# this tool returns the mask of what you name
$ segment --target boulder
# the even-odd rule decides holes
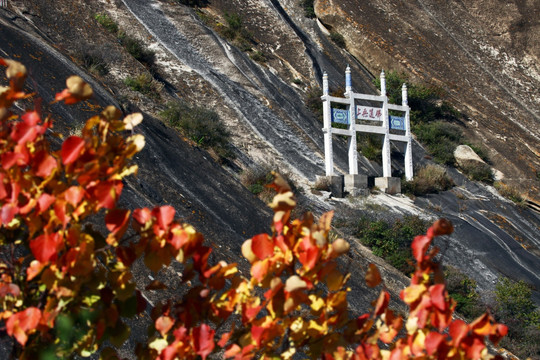
[[[454,151],[454,157],[459,167],[463,169],[468,168],[479,165],[482,166],[486,164],[475,152],[470,146],[466,145],[458,145]]]

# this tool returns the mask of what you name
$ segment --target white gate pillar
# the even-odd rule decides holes
[[[382,152],[382,159],[383,177],[391,177],[391,167],[390,136],[390,132],[388,108],[388,98],[386,92],[386,80],[384,70],[380,74],[381,86],[381,94],[384,98],[383,105],[383,127],[385,132],[384,135],[383,145]]]
[[[412,146],[412,137],[410,125],[410,109],[408,106],[408,96],[407,87],[405,82],[402,87],[402,105],[408,108],[407,109],[405,115],[405,127],[406,131],[405,135],[407,138],[406,148],[405,155],[405,177],[407,181],[412,180],[414,175],[413,172]]]
[[[323,77],[323,93],[322,97],[323,105],[323,124],[325,155],[325,170],[326,176],[333,176],[333,160],[332,137],[331,110],[331,104],[329,98],[328,100],[329,93],[328,76],[326,72],[324,72]]]
[[[349,170],[349,174],[354,175],[358,175],[358,157],[357,142],[355,125],[355,102],[352,90],[351,71],[349,65],[347,65],[346,72],[345,80],[346,86],[345,97],[348,97],[350,102],[348,106],[349,127],[350,135],[348,141],[348,150]]]

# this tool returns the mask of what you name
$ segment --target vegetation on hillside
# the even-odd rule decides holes
[[[174,101],[166,104],[166,108],[160,112],[160,117],[171,126],[178,129],[188,138],[203,148],[212,149],[222,159],[235,157],[231,149],[230,138],[230,134],[216,112],[208,109],[196,106],[191,106],[183,101]]]
[[[331,359],[406,358],[423,356],[433,358],[457,357],[464,359],[493,358],[486,353],[488,341],[497,344],[509,330],[486,312],[469,324],[453,317],[454,302],[448,295],[440,265],[434,258],[437,250],[431,245],[435,237],[450,234],[454,229],[446,219],[437,220],[424,235],[416,236],[410,245],[415,266],[410,285],[399,294],[410,310],[404,319],[389,308],[390,295],[376,266],[370,263],[365,278],[367,286],[380,289],[380,295],[373,303],[373,310],[358,317],[350,313],[347,300],[349,274],[340,271],[340,259],[351,247],[345,240],[330,236],[332,212],[315,219],[310,213],[296,220],[291,215],[297,203],[289,185],[278,175],[271,185],[277,192],[270,205],[274,212],[270,234],[258,234],[244,242],[241,252],[250,264],[249,274],[241,275],[236,265],[217,260],[199,232],[189,225],[175,220],[175,210],[170,205],[129,210],[118,207],[124,178],[138,171],[129,161],[144,147],[144,137],[134,131],[142,119],[141,113],[123,117],[119,110],[109,107],[86,122],[80,136],[69,136],[57,151],[52,151],[45,133],[53,124],[50,116],[43,119],[37,111],[30,110],[19,116],[8,111],[16,101],[31,97],[23,91],[26,69],[15,61],[0,58],[0,65],[5,66],[9,85],[0,90],[0,151],[2,163],[0,174],[1,237],[0,242],[0,317],[6,332],[14,341],[11,357],[46,358],[86,357],[99,352],[103,358],[118,358],[115,348],[123,345],[131,334],[127,318],[150,318],[146,342],[135,347],[137,358],[188,359],[207,358],[214,354],[236,359],[305,357]],[[183,291],[175,300],[153,306],[149,312],[142,291],[162,291],[168,287],[156,279],[144,288],[134,278],[131,267],[135,262],[155,273],[174,261],[182,264],[179,278]],[[92,89],[80,77],[72,76],[66,82],[67,88],[55,95],[55,102],[72,104],[92,98]],[[90,224],[103,223],[101,231]]]

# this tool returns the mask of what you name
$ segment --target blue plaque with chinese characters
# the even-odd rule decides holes
[[[349,112],[348,110],[338,109],[332,108],[331,117],[331,121],[333,122],[342,124],[349,125]]]
[[[405,118],[403,117],[394,116],[390,115],[389,118],[389,122],[391,130],[392,129],[405,131],[406,130],[405,125]]]

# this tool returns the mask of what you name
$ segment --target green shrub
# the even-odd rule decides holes
[[[310,87],[306,93],[306,106],[312,113],[322,124],[323,121],[323,105],[321,100],[322,92],[321,88]]]
[[[346,47],[346,43],[344,37],[339,33],[335,31],[332,31],[330,34],[330,39],[339,47],[345,49]]]
[[[371,161],[374,161],[380,164],[382,161],[382,146],[383,140],[381,136],[376,134],[357,133],[357,147],[364,157]]]
[[[435,161],[441,164],[452,165],[455,163],[454,152],[455,148],[459,145],[463,137],[461,129],[455,125],[441,121],[434,121],[436,122],[423,123],[412,125],[412,130],[415,134],[420,142],[425,145],[427,149]]]
[[[497,304],[497,314],[504,319],[517,319],[528,325],[540,326],[540,314],[532,298],[532,292],[530,287],[525,282],[521,280],[517,282],[511,280],[503,276],[497,283],[495,292]]]
[[[498,181],[494,183],[494,187],[496,188],[500,195],[512,201],[518,205],[522,206],[526,206],[526,202],[517,188],[513,186],[505,184],[500,181]]]
[[[101,76],[105,75],[109,72],[109,68],[107,63],[100,55],[96,53],[85,52],[79,56],[83,67],[91,73],[97,76]]]
[[[250,56],[251,59],[257,62],[263,63],[267,61],[267,59],[263,52],[256,50]]]
[[[301,0],[299,3],[299,5],[303,8],[304,12],[304,16],[305,16],[308,18],[315,18],[316,16],[314,9],[314,0]]]
[[[159,113],[161,117],[172,126],[178,129],[188,138],[203,148],[212,148],[220,158],[229,158],[233,157],[230,147],[230,135],[216,112],[197,106],[190,106],[186,103],[182,101],[175,101],[167,104],[165,110]]]
[[[355,234],[363,244],[371,248],[374,254],[386,260],[393,266],[405,274],[409,275],[414,268],[410,265],[412,260],[409,248],[412,241],[416,234],[425,232],[429,224],[417,216],[406,216],[402,219],[399,219],[392,223],[382,220],[374,220],[367,217],[362,217],[358,223]]]
[[[159,92],[163,86],[156,81],[147,73],[142,74],[135,77],[131,77],[129,76],[124,79],[124,83],[131,89],[153,98],[159,98]]]
[[[494,180],[492,171],[490,166],[484,163],[477,164],[472,164],[461,166],[462,171],[473,181],[480,181],[489,184],[493,184]]]
[[[444,271],[447,290],[449,294],[456,302],[456,310],[468,320],[471,321],[482,314],[482,306],[478,292],[476,291],[477,285],[476,281],[455,268],[450,266],[447,266]]]
[[[155,57],[155,52],[145,47],[145,46],[140,40],[125,34],[118,36],[121,43],[127,51],[130,54],[138,61],[150,68],[154,67]]]
[[[429,164],[417,171],[417,172],[411,181],[402,181],[402,193],[419,196],[431,193],[439,193],[437,192],[448,190],[454,186],[452,179],[448,175],[445,169],[438,165]]]
[[[118,24],[106,14],[96,14],[94,17],[98,23],[102,26],[108,31],[114,34],[118,34],[119,30]]]

